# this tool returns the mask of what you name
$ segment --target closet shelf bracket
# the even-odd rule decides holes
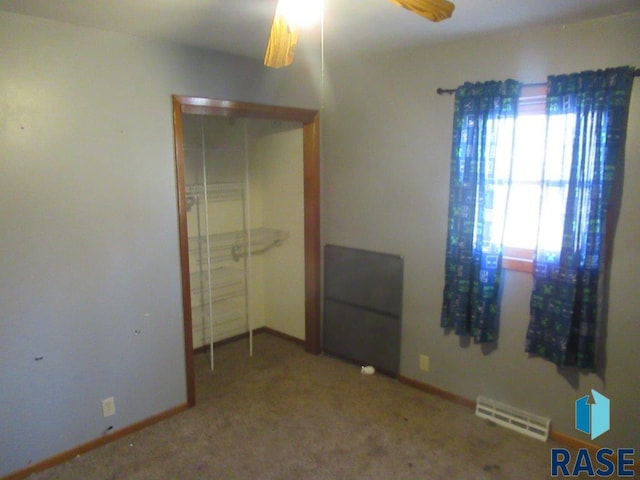
[[[262,227],[255,229],[251,229],[248,236],[250,237],[250,247],[249,252],[251,255],[264,253],[274,247],[280,246],[289,237],[289,233],[285,231],[271,228]],[[236,241],[231,249],[231,257],[237,262],[242,258],[247,256],[246,241]]]

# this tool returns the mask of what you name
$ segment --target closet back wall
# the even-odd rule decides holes
[[[262,221],[264,226],[274,226],[288,232],[289,236],[282,247],[272,249],[263,257],[264,267],[264,322],[265,326],[299,339],[305,340],[304,216],[303,165],[303,153],[302,130],[297,128],[261,136],[253,145],[251,152],[252,163],[250,173],[254,172],[260,178],[262,198]]]

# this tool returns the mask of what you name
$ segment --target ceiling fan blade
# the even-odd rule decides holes
[[[450,18],[455,8],[454,4],[446,0],[389,0],[393,3],[402,7],[427,19],[432,21],[437,22]]]
[[[290,65],[293,61],[296,46],[298,38],[298,31],[289,25],[281,11],[279,2],[277,5],[264,59],[264,65],[274,68],[279,68]]]

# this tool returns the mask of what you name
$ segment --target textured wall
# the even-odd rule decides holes
[[[0,254],[0,476],[101,436],[110,424],[118,429],[184,403],[186,399],[171,98],[172,93],[312,108],[318,103],[303,60],[289,71],[267,71],[260,62],[143,40],[138,38],[0,12]],[[117,415],[103,420],[100,401],[114,395]]]
[[[330,51],[324,121],[323,196],[323,242],[400,254],[405,256],[405,272],[401,374],[471,399],[481,394],[551,418],[555,429],[580,438],[580,433],[573,429],[573,401],[593,388],[611,398],[612,429],[597,441],[613,447],[639,447],[640,414],[636,406],[640,388],[640,352],[636,347],[639,337],[640,296],[635,293],[640,282],[640,209],[640,82],[635,82],[628,133],[626,172],[623,203],[614,250],[606,366],[603,376],[572,371],[558,372],[552,364],[524,353],[531,279],[529,274],[507,272],[502,307],[500,339],[494,351],[462,343],[456,335],[445,335],[439,326],[444,270],[453,98],[435,94],[436,87],[454,88],[464,82],[513,78],[526,82],[546,81],[546,75],[625,65],[640,66],[640,15],[632,14],[579,23],[491,35],[433,47],[332,63]],[[418,358],[420,353],[430,355],[430,372],[420,372]]]

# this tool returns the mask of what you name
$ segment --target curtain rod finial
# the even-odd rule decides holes
[[[456,91],[456,89],[449,89],[437,88],[435,92],[439,95],[447,94],[451,95],[455,93]]]

